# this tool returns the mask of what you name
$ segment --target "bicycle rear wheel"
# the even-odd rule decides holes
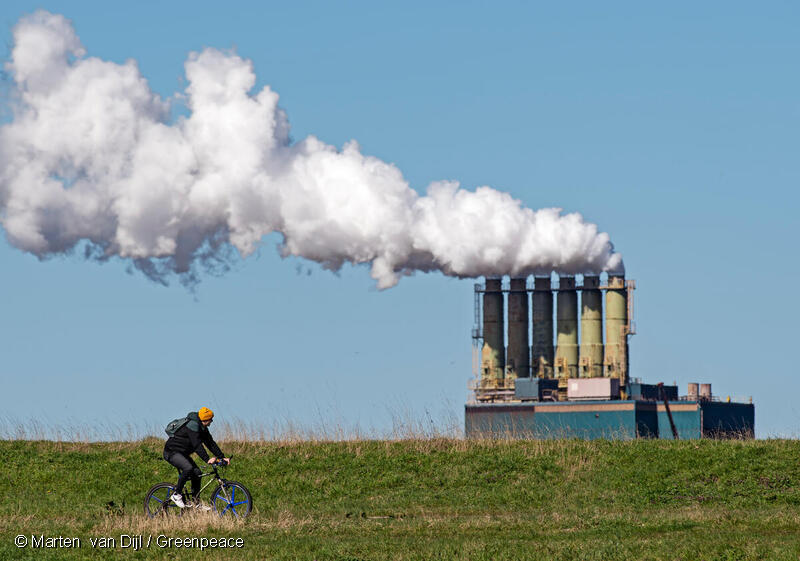
[[[212,494],[211,499],[212,508],[221,516],[230,515],[234,517],[244,518],[251,512],[253,504],[252,498],[248,489],[240,483],[235,481],[226,481],[223,485],[218,485]]]
[[[159,516],[181,516],[184,510],[180,508],[169,498],[176,491],[176,485],[164,482],[154,485],[148,492],[144,501],[144,511],[147,516],[151,518]]]

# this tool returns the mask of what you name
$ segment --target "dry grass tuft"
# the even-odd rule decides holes
[[[321,416],[317,423],[301,424],[289,419],[249,421],[233,417],[222,417],[215,423],[213,433],[218,442],[240,446],[244,444],[271,443],[290,446],[302,443],[339,442],[381,440],[397,441],[418,440],[460,440],[464,438],[461,415],[453,409],[434,419],[426,409],[423,421],[416,419],[409,413],[402,414],[390,411],[391,419],[391,428],[387,430],[364,430],[358,423],[350,424],[335,415]],[[163,424],[150,422],[90,422],[71,419],[46,420],[0,417],[0,440],[35,441],[44,441],[67,445],[88,444],[96,442],[135,442],[164,438],[165,419]]]
[[[180,531],[181,532],[198,534],[212,530],[226,530],[231,531],[240,528],[246,521],[230,517],[221,517],[213,512],[188,511],[181,516],[174,516],[149,518],[142,514],[106,515],[101,518],[91,531],[95,534],[100,535],[123,531],[133,534],[159,533]]]

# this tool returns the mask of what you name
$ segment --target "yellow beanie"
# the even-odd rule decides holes
[[[206,407],[203,407],[199,410],[198,415],[201,421],[206,421],[212,419],[214,415],[213,411]]]

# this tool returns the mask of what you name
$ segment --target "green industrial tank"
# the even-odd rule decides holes
[[[495,383],[501,385],[504,379],[505,364],[504,355],[505,348],[504,341],[504,307],[501,278],[487,278],[483,299],[483,345],[481,353],[482,379],[483,383]]]
[[[606,376],[620,379],[621,386],[627,382],[627,336],[628,316],[627,289],[623,275],[609,275],[608,288],[606,292],[606,341],[605,356]]]
[[[519,377],[530,377],[530,347],[528,341],[529,327],[529,308],[526,278],[510,278],[510,290],[508,296],[508,343],[506,364],[507,374],[506,379],[513,380]]]
[[[533,334],[532,341],[532,375],[544,378],[552,378],[554,361],[553,330],[553,295],[551,289],[551,280],[549,275],[545,277],[534,277],[534,291],[532,297]]]
[[[581,296],[581,332],[580,355],[580,377],[602,377],[604,368],[603,329],[603,319],[602,294],[600,290],[600,276],[585,275]]]
[[[577,296],[575,278],[571,276],[561,276],[559,282],[559,289],[557,295],[557,336],[555,357],[556,375],[562,379],[578,377],[578,357],[579,351],[578,347]]]

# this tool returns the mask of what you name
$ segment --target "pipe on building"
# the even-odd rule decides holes
[[[510,283],[510,290],[508,296],[508,344],[506,364],[507,378],[513,380],[519,377],[530,377],[530,369],[529,322],[529,307],[526,278],[511,278]]]
[[[557,298],[557,336],[555,356],[555,374],[562,380],[578,377],[578,329],[577,294],[575,286],[575,278],[571,276],[560,276]]]
[[[482,379],[485,383],[496,383],[501,385],[504,379],[505,361],[504,353],[505,349],[504,340],[504,307],[501,278],[487,278],[483,299],[483,344],[481,353]]]
[[[604,366],[602,295],[600,289],[600,277],[585,275],[581,297],[581,326],[580,349],[580,377],[602,377]]]
[[[627,301],[628,296],[624,276],[620,275],[609,275],[606,297],[606,337],[605,358],[606,376],[619,378],[621,388],[627,383],[628,365],[628,316],[627,312],[628,308]]]
[[[532,374],[541,378],[552,378],[554,361],[553,328],[553,297],[550,276],[545,277],[534,277],[534,291],[532,297],[533,336],[532,341]]]

